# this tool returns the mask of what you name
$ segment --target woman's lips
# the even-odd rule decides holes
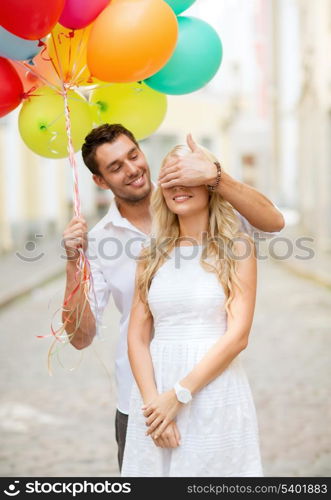
[[[182,203],[190,199],[191,198],[193,197],[189,195],[178,195],[174,197],[173,200],[174,201],[177,203]]]

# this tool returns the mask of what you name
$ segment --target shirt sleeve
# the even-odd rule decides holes
[[[96,336],[100,338],[101,336],[102,321],[104,310],[108,303],[111,294],[109,286],[106,280],[98,257],[95,252],[95,248],[92,242],[89,242],[88,258],[90,265],[91,280],[88,295],[90,307],[95,319],[96,325]]]
[[[260,230],[255,227],[249,223],[249,221],[241,214],[235,209],[234,210],[234,211],[238,218],[240,223],[240,231],[241,231],[249,235],[254,241],[254,235],[259,237],[260,238],[270,239],[271,238],[280,234],[280,231],[270,232]],[[278,208],[275,204],[273,205],[277,208]]]

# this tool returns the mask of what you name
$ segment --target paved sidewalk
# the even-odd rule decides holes
[[[110,305],[104,316],[104,322],[107,326],[107,334],[103,340],[96,341],[86,350],[78,351],[70,345],[58,345],[51,362],[52,376],[48,374],[47,363],[49,349],[53,340],[49,335],[53,315],[61,305],[66,277],[62,275],[0,310],[0,320],[2,336],[2,351],[0,367],[0,476],[49,476],[54,477],[119,476],[114,430],[115,410],[114,355],[118,331],[118,311]],[[58,313],[52,323],[57,326],[60,318]],[[41,339],[35,336],[46,335]]]
[[[62,274],[65,269],[65,251],[61,246],[61,241],[62,235],[44,241],[45,238],[36,238],[26,243],[26,245],[16,251],[0,256],[0,274],[3,284],[0,290],[0,308],[10,304],[13,301],[37,287]]]
[[[32,239],[20,247],[4,255],[0,255],[0,273],[3,285],[0,289],[0,309],[37,288],[60,276],[65,272],[66,260],[66,253],[63,244],[63,235],[59,233],[51,236],[47,235],[38,234]],[[87,220],[90,229],[99,221],[92,217]]]
[[[274,247],[275,254],[283,258],[277,261],[282,264],[285,268],[299,276],[313,281],[327,287],[331,290],[331,252],[322,251],[316,248],[315,242],[304,238],[312,238],[301,232],[294,226],[284,227],[279,237],[288,239],[289,245],[279,242]],[[289,257],[285,258],[287,250],[293,245],[293,251]],[[300,248],[301,246],[310,249],[311,255],[309,259],[303,257],[308,257],[308,251]]]

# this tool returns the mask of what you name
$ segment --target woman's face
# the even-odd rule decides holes
[[[190,187],[182,186],[176,186],[168,188],[161,188],[165,201],[170,211],[178,215],[188,216],[200,213],[202,211],[208,208],[209,202],[209,192],[206,186],[203,185],[199,186]]]

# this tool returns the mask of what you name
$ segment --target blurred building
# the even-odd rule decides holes
[[[319,0],[314,7],[306,0],[299,3],[301,47],[301,55],[303,78],[299,104],[299,141],[302,146],[299,150],[299,164],[302,169],[300,177],[300,209],[303,227],[316,236],[318,245],[322,250],[326,249],[331,252],[331,113],[331,67],[330,63],[331,43],[331,2],[327,0]]]
[[[298,230],[303,234],[314,237],[316,247],[321,251],[331,251],[331,148],[330,144],[331,130],[331,68],[330,61],[331,39],[331,2],[327,0],[273,0],[275,93],[274,94],[274,145],[275,157],[280,167],[280,196],[284,205],[297,209],[299,217]]]

